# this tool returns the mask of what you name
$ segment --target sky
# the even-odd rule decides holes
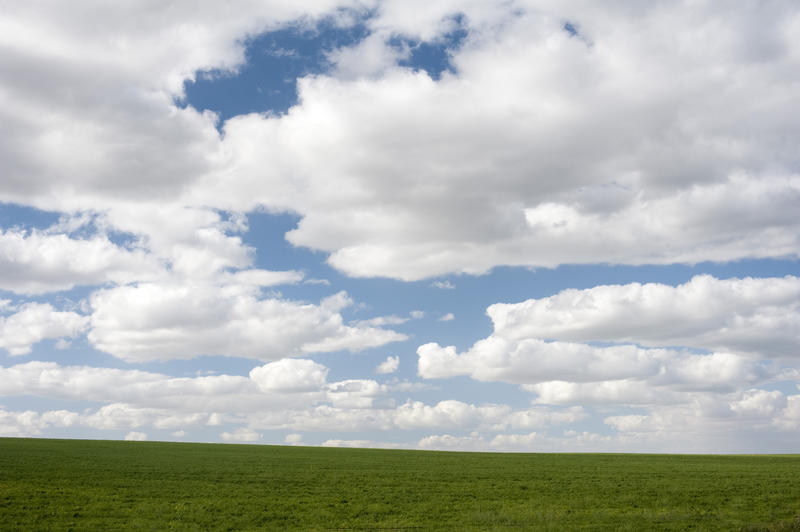
[[[206,2],[62,1],[5,2],[0,18],[0,436],[539,452],[800,453],[800,8],[794,0],[749,2],[591,0],[339,0]]]

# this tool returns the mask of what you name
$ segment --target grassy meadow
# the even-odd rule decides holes
[[[175,443],[26,439],[0,439],[0,530],[111,530],[127,528],[150,530],[632,530],[800,530],[800,455],[774,456],[635,455],[631,454],[506,454]]]

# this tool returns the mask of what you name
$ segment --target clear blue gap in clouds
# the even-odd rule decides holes
[[[234,116],[253,112],[283,114],[298,101],[296,78],[323,73],[330,66],[325,53],[341,46],[353,45],[367,35],[367,28],[361,24],[345,28],[337,27],[330,21],[323,21],[313,29],[300,25],[273,31],[252,38],[244,43],[246,63],[234,74],[216,70],[198,73],[196,81],[185,83],[186,99],[180,103],[192,106],[199,110],[211,110],[219,115],[221,123]]]
[[[348,27],[339,27],[329,20],[323,20],[314,29],[300,25],[268,32],[245,41],[245,62],[235,74],[217,70],[197,73],[196,81],[185,83],[185,100],[176,103],[183,106],[190,105],[199,110],[211,110],[220,116],[220,125],[233,116],[256,112],[260,113],[285,114],[291,106],[298,104],[296,81],[300,77],[325,73],[331,66],[326,54],[338,48],[354,45],[370,34],[364,22]],[[450,61],[450,51],[459,47],[467,35],[461,17],[455,17],[456,28],[434,42],[425,42],[398,36],[391,39],[390,44],[399,48],[408,47],[410,56],[398,62],[400,66],[427,72],[432,78],[438,80],[444,71],[454,71]]]
[[[13,228],[25,230],[38,229],[44,229],[56,223],[60,217],[60,213],[45,211],[31,207],[18,205],[11,203],[0,203],[0,229],[5,231]]]
[[[32,230],[45,230],[59,222],[64,213],[42,210],[37,208],[10,203],[0,203],[0,230],[6,231],[12,229],[28,232]],[[111,242],[118,246],[128,247],[134,244],[136,240],[135,235],[112,230],[106,230],[105,234]],[[92,216],[91,221],[70,234],[70,238],[91,238],[97,234],[96,218]]]
[[[564,23],[563,28],[570,36],[578,36],[579,33],[577,27],[572,23],[568,21]]]
[[[402,48],[407,46],[410,52],[409,58],[400,60],[398,64],[412,69],[425,71],[433,80],[438,80],[445,71],[455,73],[455,69],[450,61],[450,54],[461,46],[468,34],[463,16],[458,15],[451,20],[456,27],[433,42],[421,41],[397,36],[390,41],[391,45]]]

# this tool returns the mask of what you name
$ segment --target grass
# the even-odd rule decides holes
[[[0,530],[110,530],[126,528],[149,530],[608,530],[720,530],[769,531],[800,530],[800,456],[728,456],[597,454],[498,454],[359,449],[137,442],[27,439],[0,439]]]

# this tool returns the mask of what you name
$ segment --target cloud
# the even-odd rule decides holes
[[[425,437],[419,440],[418,447],[425,449],[448,450],[471,451],[483,451],[487,450],[487,446],[483,437],[476,432],[474,432],[467,436],[454,436],[449,434],[435,435]]]
[[[66,337],[74,337],[80,334],[87,328],[89,321],[88,317],[73,312],[63,311],[57,311],[51,304],[33,303],[26,303],[17,312],[5,317],[0,316],[0,348],[5,348],[13,357],[30,353],[33,345],[45,339],[62,339]]]
[[[302,434],[293,433],[288,435],[284,438],[284,442],[290,445],[301,445],[303,437]]]
[[[398,369],[399,365],[399,356],[388,356],[387,359],[376,367],[375,372],[379,374],[389,374],[393,373]]]
[[[518,410],[502,404],[472,404],[449,399],[430,404],[410,400],[398,406],[382,400],[389,391],[371,380],[349,380],[321,384],[321,392],[263,391],[248,378],[225,375],[212,377],[174,378],[138,371],[106,368],[60,367],[53,363],[34,362],[0,369],[0,395],[28,394],[46,398],[73,398],[101,404],[83,411],[11,412],[0,408],[0,431],[7,436],[32,436],[50,433],[53,428],[82,426],[100,431],[182,431],[190,427],[225,426],[223,441],[258,441],[262,430],[302,432],[415,431],[447,431],[419,441],[420,448],[438,448],[496,450],[618,450],[689,451],[752,450],[764,448],[763,439],[768,437],[770,450],[786,450],[800,422],[800,396],[755,388],[719,392],[697,391],[681,393],[653,388],[646,394],[647,383],[632,381],[616,389],[608,383],[563,383],[560,388],[543,389],[534,402],[570,405],[577,401],[587,406],[546,406],[540,404]],[[592,434],[576,430],[576,425],[600,413],[611,434]],[[609,409],[596,409],[590,405],[629,404],[629,413],[605,414]],[[565,435],[557,436],[556,427],[565,427]],[[358,446],[382,446],[364,441]]]
[[[355,379],[349,379],[330,384],[327,390],[327,399],[334,408],[351,409],[368,409],[372,407],[376,398],[386,393],[386,389],[375,381],[371,380]]]
[[[328,59],[334,66],[334,74],[337,78],[348,79],[377,78],[393,67],[400,61],[409,57],[411,51],[406,47],[393,46],[388,42],[391,35],[381,32],[374,32],[353,46],[334,50],[328,54]]]
[[[502,424],[503,418],[509,414],[510,408],[503,405],[491,405],[477,406],[454,400],[445,400],[433,405],[427,405],[418,401],[410,401],[398,407],[395,423],[401,429],[440,428],[475,428],[489,424]]]
[[[179,358],[191,358],[204,354],[213,354],[272,360],[294,355],[342,350],[355,351],[405,339],[405,336],[390,330],[360,324],[346,325],[339,311],[353,303],[343,292],[325,298],[317,305],[274,298],[262,298],[258,286],[242,280],[242,274],[217,281],[176,281],[122,286],[96,291],[91,296],[92,316],[88,339],[98,349],[130,362]]]
[[[218,410],[244,411],[258,407],[261,401],[267,401],[276,408],[300,404],[303,399],[308,405],[321,398],[322,390],[318,390],[317,396],[308,396],[294,392],[265,392],[251,378],[233,375],[224,375],[193,377],[172,377],[162,374],[137,370],[79,366],[62,366],[53,362],[35,361],[8,367],[0,367],[0,395],[10,396],[29,395],[57,399],[65,399],[117,404],[109,413],[114,415],[100,417],[119,418],[123,412],[140,411],[144,408],[151,409],[140,423],[147,423],[150,417],[159,418],[175,413],[205,412],[209,415]]]
[[[4,92],[0,107],[4,128],[0,143],[6,170],[0,200],[70,213],[100,212],[108,228],[135,236],[138,246],[176,271],[193,276],[248,264],[248,247],[213,220],[221,212],[245,213],[257,208],[298,214],[301,222],[286,235],[291,243],[328,252],[330,264],[351,276],[416,280],[457,272],[479,274],[499,265],[552,266],[567,263],[668,264],[798,255],[800,184],[794,140],[800,131],[787,117],[797,107],[796,13],[789,4],[763,4],[757,8],[705,6],[688,12],[679,5],[625,9],[600,9],[580,1],[494,4],[443,1],[409,10],[407,3],[393,1],[370,5],[322,0],[301,5],[249,4],[233,11],[211,6],[188,10],[166,7],[139,26],[136,6],[94,10],[90,29],[75,10],[16,7],[7,16]],[[328,13],[341,24],[365,23],[369,34],[349,47],[331,50],[332,71],[296,80],[300,102],[285,115],[251,113],[226,120],[221,137],[214,114],[176,105],[186,83],[202,72],[232,73],[243,64],[245,37],[298,22],[309,28]],[[66,256],[19,285],[24,292],[39,292],[146,271],[135,252],[109,249],[107,259],[68,267]],[[409,53],[404,44],[416,39],[447,45],[447,33],[461,29],[465,40],[445,51],[454,70],[437,80],[397,63]],[[580,29],[580,39],[563,28],[565,19]],[[92,238],[77,247],[109,246]]]
[[[147,434],[142,432],[132,431],[125,435],[124,440],[127,441],[147,441]]]
[[[455,284],[448,280],[443,280],[445,281],[435,281],[431,283],[431,286],[441,289],[450,290],[455,289]]]
[[[63,428],[72,426],[79,420],[79,414],[65,410],[47,411],[41,413],[30,410],[22,411],[8,411],[0,407],[0,436],[5,437],[25,437],[38,436],[51,427]]]
[[[631,342],[648,346],[664,346],[675,345],[759,355],[765,358],[793,357],[800,349],[800,337],[796,332],[800,327],[800,278],[789,276],[781,278],[753,278],[720,280],[708,275],[700,275],[676,287],[655,283],[599,286],[583,290],[566,290],[547,298],[527,300],[521,303],[491,305],[487,311],[494,325],[494,336],[514,340],[533,337],[575,341]]]
[[[29,395],[46,398],[88,401],[101,404],[96,410],[81,415],[81,424],[101,430],[142,428],[175,429],[206,424],[218,426],[236,420],[248,423],[255,429],[306,431],[387,430],[413,430],[436,427],[459,429],[485,429],[494,427],[539,428],[578,421],[585,415],[581,408],[551,409],[544,407],[516,410],[504,405],[477,405],[451,400],[430,404],[410,400],[397,407],[389,396],[393,387],[378,384],[374,380],[349,379],[330,383],[326,381],[327,368],[309,360],[286,359],[254,368],[248,377],[226,375],[176,378],[144,371],[59,365],[51,362],[30,362],[0,369],[0,396]]]
[[[63,234],[49,234],[39,231],[25,232],[11,229],[6,231],[0,230],[0,268],[3,272],[0,288],[19,294],[34,295],[54,291],[70,289],[77,285],[98,285],[110,282],[127,282],[132,280],[154,278],[161,270],[160,263],[141,249],[125,249],[114,244],[104,236],[98,236],[88,239],[75,239]]]
[[[325,386],[328,372],[328,368],[310,360],[292,359],[284,359],[255,368],[250,371],[250,379],[255,382],[261,391],[294,392],[305,392],[318,391]]]
[[[796,212],[800,195],[797,156],[791,141],[800,131],[784,118],[798,98],[790,80],[797,67],[791,32],[794,9],[776,4],[755,10],[706,8],[689,14],[679,6],[605,11],[570,2],[543,6],[471,10],[476,16],[463,18],[468,36],[460,48],[449,52],[457,74],[434,81],[426,73],[382,66],[382,76],[355,80],[332,73],[298,80],[301,105],[282,117],[242,116],[226,121],[224,146],[240,165],[238,209],[261,201],[276,209],[292,209],[303,218],[287,236],[291,243],[330,252],[329,264],[352,276],[415,280],[454,272],[483,273],[497,265],[554,266],[566,263],[668,264],[798,255],[800,248]],[[753,16],[763,24],[764,57],[755,62],[749,49]],[[696,36],[707,33],[708,20],[715,20],[715,46],[697,46]],[[422,27],[439,28],[453,4],[445,4]],[[390,26],[405,20],[387,6],[378,19]],[[229,183],[211,176],[207,182],[215,198]],[[564,20],[573,20],[581,29],[582,40],[564,31]],[[359,153],[359,157],[339,158],[339,153]],[[336,191],[325,184],[335,175]],[[302,176],[288,184],[283,175]],[[403,31],[419,34],[403,21]]]
[[[397,325],[405,323],[410,320],[407,318],[401,317],[394,315],[388,316],[382,316],[365,320],[360,320],[354,323],[361,325],[377,327],[389,325]]]
[[[262,439],[262,435],[248,428],[239,428],[232,432],[225,432],[221,433],[221,438],[227,442],[242,442],[251,443]]]
[[[661,284],[637,284],[599,286],[583,290],[566,290],[547,298],[527,300],[521,303],[491,305],[487,311],[494,325],[494,332],[460,355],[455,348],[431,343],[418,347],[418,373],[425,378],[443,378],[459,375],[469,375],[478,380],[508,382],[528,385],[528,389],[551,396],[587,397],[584,393],[614,398],[619,392],[626,396],[644,398],[652,395],[654,385],[678,391],[699,390],[730,390],[755,385],[780,376],[792,377],[776,365],[757,358],[780,361],[794,354],[800,346],[796,332],[800,319],[800,281],[795,277],[721,280],[708,276],[697,276],[687,283],[674,287]],[[692,353],[690,349],[718,350],[708,354]],[[608,382],[601,392],[592,382]],[[613,345],[597,345],[588,342],[605,342]]]
[[[481,381],[496,381],[521,385],[522,389],[534,394],[533,405],[576,405],[610,408],[624,406],[643,410],[629,417],[611,417],[610,425],[624,432],[626,427],[642,425],[644,419],[666,431],[669,419],[662,412],[679,412],[700,401],[704,412],[696,422],[717,418],[721,411],[743,423],[745,412],[760,412],[765,427],[779,431],[794,425],[792,409],[780,392],[763,388],[773,382],[793,382],[799,377],[790,357],[796,352],[798,339],[793,324],[800,320],[800,282],[796,277],[722,280],[699,275],[683,285],[637,284],[600,286],[582,290],[566,290],[550,297],[490,306],[487,312],[494,325],[494,332],[460,354],[454,346],[443,347],[433,342],[418,347],[418,374],[424,378],[447,378],[462,375]],[[510,425],[519,428],[537,428],[534,419],[526,424],[522,413]],[[719,429],[730,437],[738,432],[732,424]],[[680,421],[675,421],[670,438],[679,439]]]
[[[174,5],[157,10],[156,16],[142,17],[141,6],[106,6],[76,9],[56,8],[44,12],[34,6],[16,6],[8,11],[3,33],[6,37],[4,93],[0,114],[8,127],[0,140],[6,172],[0,196],[12,201],[36,198],[36,202],[91,209],[91,199],[128,196],[139,199],[176,196],[184,186],[214,167],[218,144],[214,115],[176,107],[172,98],[182,96],[185,81],[194,79],[198,71],[219,69],[230,73],[245,61],[243,38],[302,17],[316,18],[336,8],[340,2],[320,0],[293,7],[277,2],[251,2],[235,10],[212,6]],[[86,26],[89,17],[99,24]],[[48,195],[55,188],[59,194]]]
[[[437,321],[445,322],[452,321],[456,318],[455,317],[453,313],[447,313],[440,317]]]
[[[329,439],[320,444],[324,447],[364,448],[375,448],[394,449],[408,447],[401,444],[396,444],[378,441],[368,440],[353,440],[333,439]]]
[[[434,343],[420,346],[418,368],[420,376],[427,378],[445,378],[465,374],[482,381],[500,381],[531,386],[548,381],[567,381],[575,383],[606,381],[618,381],[626,379],[646,380],[653,385],[667,386],[679,390],[706,389],[727,389],[763,382],[777,375],[776,370],[770,366],[741,356],[725,353],[698,355],[682,351],[659,349],[643,349],[630,345],[599,347],[582,344],[530,339],[512,341],[491,337],[477,343],[465,353],[459,355],[452,346],[444,348]]]

